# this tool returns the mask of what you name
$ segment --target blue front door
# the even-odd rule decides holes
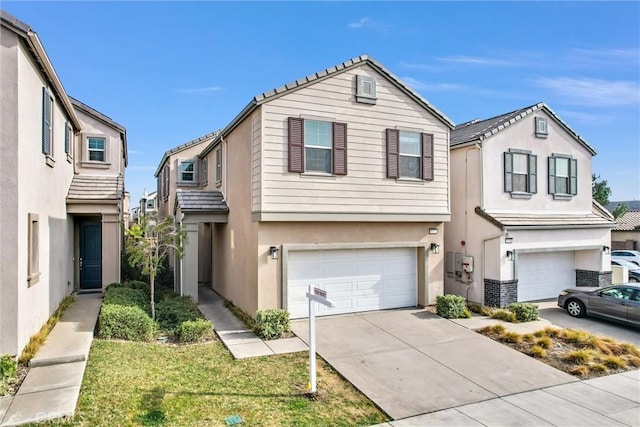
[[[98,289],[102,287],[102,253],[101,230],[101,221],[85,221],[80,224],[80,258],[79,262],[80,276],[80,289]]]

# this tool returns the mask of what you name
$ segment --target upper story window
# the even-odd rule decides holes
[[[289,145],[289,172],[315,172],[338,175],[347,175],[347,124],[341,123],[312,120],[290,117],[288,141]]]
[[[178,175],[177,180],[179,185],[195,185],[198,183],[197,178],[197,161],[192,159],[188,160],[178,160]]]
[[[151,209],[155,208],[155,199],[149,199],[146,201],[146,205],[147,209]]]
[[[72,157],[73,143],[73,130],[70,123],[66,121],[65,128],[65,152],[67,155],[67,161],[71,161]]]
[[[87,137],[88,149],[88,161],[105,162],[106,160],[106,139],[101,137]]]
[[[394,129],[386,129],[387,145],[387,178],[405,178],[423,180],[434,180],[434,148],[433,135],[424,133]]]
[[[512,198],[530,198],[532,194],[537,193],[537,156],[528,151],[522,150],[510,150],[504,153],[504,191],[510,193]]]
[[[553,195],[555,199],[571,198],[572,196],[577,194],[577,160],[567,155],[553,154],[548,160],[548,180],[549,194]]]
[[[42,121],[42,152],[47,158],[47,164],[53,167],[53,163],[48,162],[53,160],[54,145],[53,132],[53,107],[54,103],[53,98],[47,88],[43,87],[43,105],[42,112],[43,110]]]
[[[216,152],[215,156],[216,166],[216,184],[218,185],[221,183],[222,179],[222,147],[220,147]]]

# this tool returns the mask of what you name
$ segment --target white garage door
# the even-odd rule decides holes
[[[518,301],[529,301],[552,298],[556,298],[560,292],[565,288],[575,286],[576,281],[575,276],[574,251],[564,251],[562,252],[526,253],[518,255],[517,273],[518,277]]]
[[[305,295],[309,285],[318,287],[327,291],[327,296],[336,306],[332,308],[322,306],[318,307],[317,315],[323,315],[415,306],[417,301],[417,281],[416,248],[380,248],[372,249],[322,250],[318,251],[292,251],[288,252],[287,287],[287,308],[292,318],[308,317],[308,300]]]

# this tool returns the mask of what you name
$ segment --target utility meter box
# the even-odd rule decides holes
[[[469,256],[463,256],[462,259],[462,268],[465,273],[472,273],[473,271],[474,265],[473,267],[474,262],[473,257]]]

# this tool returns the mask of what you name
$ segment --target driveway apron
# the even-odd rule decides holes
[[[322,317],[316,320],[317,352],[332,366],[373,401],[393,419],[399,419],[522,392],[577,381],[573,377],[450,321],[424,310],[404,309]],[[308,320],[292,321],[292,330],[308,344]]]

